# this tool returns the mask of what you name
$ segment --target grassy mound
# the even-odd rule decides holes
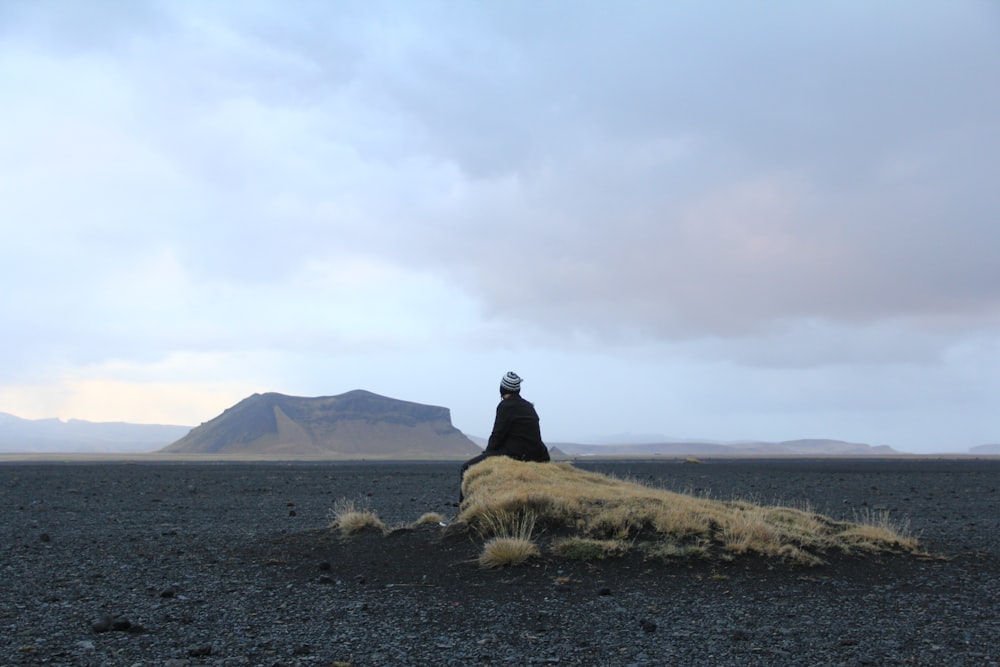
[[[819,565],[825,552],[862,553],[916,553],[919,547],[917,540],[906,534],[905,526],[895,526],[884,512],[867,515],[854,522],[837,521],[812,512],[779,506],[763,506],[747,502],[725,502],[676,493],[577,469],[568,463],[523,463],[504,457],[491,457],[469,469],[462,483],[465,499],[455,520],[471,525],[485,540],[501,540],[506,547],[517,541],[510,563],[522,562],[536,552],[523,542],[532,543],[532,537],[546,536],[549,551],[567,557],[587,560],[619,555],[635,548],[657,558],[719,557],[726,560],[750,553],[803,565]],[[479,562],[492,567],[505,564],[502,556],[485,554]]]

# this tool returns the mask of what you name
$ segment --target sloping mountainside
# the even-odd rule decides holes
[[[450,411],[446,408],[397,400],[361,390],[356,390],[336,396],[308,398],[288,396],[276,393],[254,394],[228,409],[217,417],[193,429],[185,436],[162,450],[167,453],[342,458],[468,458],[482,451],[451,424]]]
[[[74,453],[97,452],[119,453],[134,452],[148,452],[158,449],[184,435],[190,430],[189,426],[134,424],[118,422],[92,422],[74,419],[63,421],[59,419],[23,419],[7,413],[0,413],[0,453]]]

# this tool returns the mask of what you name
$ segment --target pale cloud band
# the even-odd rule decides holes
[[[1,410],[66,391],[116,397],[130,382],[114,363],[145,365],[151,405],[184,403],[179,386],[227,405],[216,387],[329,393],[379,379],[387,393],[402,391],[421,358],[460,364],[427,391],[466,415],[482,413],[451,387],[484,382],[519,358],[535,360],[545,372],[571,377],[570,367],[643,354],[668,379],[662,387],[632,368],[634,380],[663,401],[700,374],[737,387],[767,368],[775,385],[826,378],[840,389],[820,397],[833,416],[822,428],[852,430],[849,422],[867,423],[850,399],[852,381],[890,369],[920,367],[926,382],[986,389],[991,381],[959,358],[975,349],[983,367],[996,366],[1000,308],[996,176],[1000,151],[1000,17],[992,3],[788,5],[509,3],[131,3],[9,2],[0,9],[0,208],[4,237],[0,314],[5,336]],[[158,389],[157,364],[201,354],[247,360],[256,368],[236,379],[206,377],[193,363]],[[794,420],[778,401],[762,409],[774,420]],[[708,397],[690,409],[707,421],[715,408]],[[644,419],[623,405],[617,421]],[[577,429],[568,410],[560,431]],[[343,369],[335,379],[311,369]],[[901,393],[906,403],[930,399]]]

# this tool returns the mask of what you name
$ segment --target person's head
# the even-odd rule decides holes
[[[500,394],[503,396],[515,394],[519,394],[522,378],[512,371],[508,371],[502,378],[500,386]]]

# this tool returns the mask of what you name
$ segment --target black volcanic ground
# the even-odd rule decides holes
[[[633,558],[593,563],[570,563],[547,558],[517,569],[484,572],[471,563],[480,545],[473,537],[439,543],[440,531],[430,528],[389,537],[368,536],[346,543],[323,529],[338,497],[368,502],[390,523],[412,521],[425,511],[454,512],[458,464],[161,464],[0,464],[0,498],[5,516],[0,531],[0,665],[428,665],[552,664],[565,665],[987,665],[1000,663],[1000,461],[894,460],[771,461],[585,463],[580,466],[634,478],[677,491],[802,506],[845,520],[880,508],[908,521],[936,558],[833,559],[823,568],[797,569],[746,558],[729,565],[645,562]]]

